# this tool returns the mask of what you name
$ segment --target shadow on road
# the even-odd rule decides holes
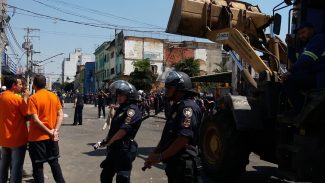
[[[138,153],[137,158],[139,158],[145,160],[152,151],[153,151],[154,147],[139,147],[138,149]],[[164,170],[165,166],[162,164],[158,164],[153,167],[155,167],[159,169],[160,169]]]
[[[98,148],[100,149],[90,151],[88,152],[83,152],[83,154],[85,154],[89,156],[106,156],[106,148]],[[93,149],[93,145],[95,145],[95,143],[88,143],[87,145],[92,147],[89,148]]]

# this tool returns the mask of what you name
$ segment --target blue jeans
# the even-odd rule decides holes
[[[11,167],[11,171],[10,180],[11,183],[21,183],[22,181],[22,173],[25,156],[27,147],[27,145],[23,145],[23,146],[13,148],[7,147],[2,147],[1,151],[2,157],[1,161],[0,162],[0,183],[6,183],[8,180],[8,172],[10,167]]]

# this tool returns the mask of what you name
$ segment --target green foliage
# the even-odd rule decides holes
[[[133,63],[133,64],[135,68],[134,72],[130,73],[130,78],[129,82],[133,84],[137,89],[138,90],[150,91],[152,85],[155,81],[157,77],[151,70],[150,61],[149,59],[145,59],[143,60],[139,60]]]
[[[188,59],[183,60],[173,65],[175,68],[175,70],[183,72],[187,74],[191,77],[194,76],[198,76],[200,73],[200,69],[199,60],[197,59],[192,58],[188,58]]]
[[[65,82],[61,85],[61,89],[62,89],[66,92],[68,92],[73,91],[74,87],[74,82],[68,83],[70,82]]]
[[[52,90],[59,91],[61,91],[62,86],[61,83],[57,82],[54,82],[52,85]]]
[[[223,72],[227,72],[226,64],[228,60],[226,59],[222,59],[221,63],[214,63],[218,66],[217,67],[214,71],[214,72],[219,73]]]
[[[146,59],[140,60],[137,61],[133,63],[133,64],[135,68],[135,70],[137,70],[141,72],[148,71],[152,70],[150,68],[150,61],[147,57]]]

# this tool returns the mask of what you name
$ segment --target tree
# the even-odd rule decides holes
[[[60,82],[59,84],[58,80],[56,83],[55,81],[52,85],[52,89],[56,91],[61,91],[62,86]]]
[[[132,83],[138,90],[142,89],[141,90],[149,91],[151,88],[152,83],[156,81],[157,76],[153,73],[151,69],[150,60],[148,59],[142,59],[144,60],[139,60],[133,63],[133,64],[135,68],[134,72],[130,73],[130,83]]]
[[[200,72],[200,67],[199,60],[197,59],[192,58],[188,58],[188,59],[183,60],[173,65],[175,69],[175,70],[183,72],[187,74],[191,77],[194,76],[198,76]]]
[[[68,92],[73,91],[74,87],[74,82],[68,83],[70,82],[64,82],[62,85],[62,89],[66,92]]]

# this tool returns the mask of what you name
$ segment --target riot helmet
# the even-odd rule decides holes
[[[177,89],[175,90],[188,92],[195,93],[197,92],[192,88],[192,83],[189,76],[186,73],[178,71],[171,71],[167,77],[166,76],[165,85],[166,87],[171,86],[176,88]]]
[[[116,98],[117,93],[118,94],[122,94],[127,96],[128,98],[128,100],[137,100],[137,91],[135,87],[133,85],[126,81],[122,80],[116,80],[118,81],[114,81],[109,87],[109,89],[111,93],[112,97]]]

